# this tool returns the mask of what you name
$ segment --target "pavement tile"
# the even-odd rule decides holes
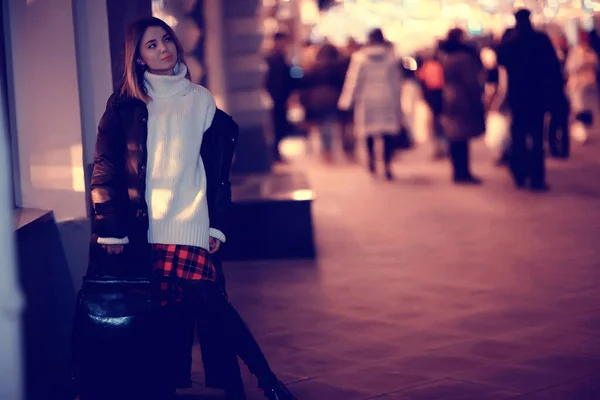
[[[417,400],[475,400],[520,398],[532,400],[599,400],[600,342],[600,249],[597,243],[600,224],[600,141],[582,147],[574,145],[572,158],[567,162],[548,161],[548,178],[553,190],[543,195],[514,190],[506,170],[496,167],[481,141],[473,142],[473,171],[485,180],[478,188],[456,187],[449,181],[449,164],[431,162],[427,145],[397,156],[394,167],[398,179],[392,183],[366,173],[364,165],[340,162],[325,167],[316,156],[294,155],[288,168],[305,170],[318,199],[313,204],[314,228],[318,251],[317,260],[245,261],[225,264],[230,298],[257,337],[275,372],[300,400],[358,400],[367,398]],[[202,388],[202,366],[196,347],[194,366],[195,387],[181,393],[180,398],[217,399],[220,393]],[[241,367],[250,400],[264,398],[256,388],[256,379]],[[291,140],[285,146],[304,145]]]
[[[519,392],[496,388],[484,385],[452,379],[446,379],[421,385],[396,393],[388,395],[389,399],[410,400],[432,400],[436,399],[443,400],[494,400],[513,399],[519,395]]]

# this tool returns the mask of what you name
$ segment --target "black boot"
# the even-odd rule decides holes
[[[370,157],[368,163],[368,168],[371,173],[374,174],[376,173],[376,166],[374,158]]]
[[[272,384],[265,388],[263,386],[264,393],[266,398],[270,400],[298,400],[291,393],[287,388],[281,381],[277,380]]]
[[[373,175],[376,171],[375,155],[374,150],[374,145],[375,145],[373,136],[368,136],[366,140],[367,147],[368,153],[368,168]]]
[[[385,176],[388,181],[390,181],[394,180],[394,176],[392,172],[391,166],[389,162],[386,162],[385,167]]]
[[[247,398],[244,391],[243,392],[243,388],[237,389],[238,388],[234,389],[226,389],[225,392],[225,399],[228,400],[246,400]]]

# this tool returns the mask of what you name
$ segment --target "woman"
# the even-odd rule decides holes
[[[481,184],[480,180],[472,175],[470,170],[469,139],[482,135],[485,130],[485,113],[483,101],[482,64],[479,55],[475,49],[464,43],[464,33],[459,27],[449,31],[447,39],[439,45],[439,56],[444,72],[444,86],[442,92],[443,103],[442,107],[441,124],[446,138],[449,142],[450,153],[453,169],[453,181],[458,184]]]
[[[182,47],[171,28],[158,18],[146,18],[132,24],[127,33],[125,51],[125,79],[121,90],[111,96],[99,125],[91,185],[91,197],[94,210],[89,274],[151,276],[156,288],[158,329],[149,333],[157,337],[156,351],[159,369],[152,393],[156,399],[168,398],[174,391],[182,369],[186,368],[184,351],[190,351],[186,343],[195,320],[204,349],[203,356],[208,384],[225,389],[227,399],[245,399],[236,353],[242,355],[269,399],[289,399],[293,398],[270,370],[258,346],[225,295],[222,286],[220,265],[214,258],[226,236],[223,231],[231,196],[229,173],[238,129],[231,117],[217,109],[212,95],[206,88],[192,83],[184,60]]]
[[[386,179],[392,180],[391,162],[393,154],[393,136],[400,133],[402,117],[400,104],[401,90],[401,78],[398,64],[391,45],[385,40],[381,29],[375,29],[369,35],[368,43],[353,55],[347,72],[343,89],[337,106],[342,110],[349,110],[354,104],[354,125],[357,136],[366,136],[366,140],[369,157],[369,168],[372,173],[376,173],[376,166],[374,150],[375,137],[382,137],[384,142],[384,162]]]
[[[339,52],[335,46],[325,42],[319,49],[311,66],[307,69],[306,74],[301,80],[300,84],[303,89],[303,99],[306,113],[317,126],[321,139],[321,149],[323,158],[326,163],[333,163],[333,145],[335,130],[338,120],[338,110],[337,105],[344,81],[343,66]]]

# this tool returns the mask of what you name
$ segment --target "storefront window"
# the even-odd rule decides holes
[[[7,60],[8,60],[5,41],[7,37],[5,29],[5,17],[4,19],[6,3],[3,2],[0,6],[0,32],[2,32],[2,40],[0,40],[0,130],[5,137],[3,138],[8,147],[10,156],[9,163],[11,170],[9,174],[13,180],[15,178],[12,170],[14,157],[12,150],[13,146],[9,122],[7,83]],[[13,204],[15,204],[15,198],[14,181],[11,181],[11,185]]]

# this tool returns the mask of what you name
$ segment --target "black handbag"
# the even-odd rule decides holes
[[[414,144],[411,136],[406,127],[402,127],[399,133],[393,136],[393,146],[394,150],[407,150],[412,148]]]
[[[153,376],[156,372],[153,350],[154,314],[152,300],[152,286],[149,279],[139,278],[97,277],[86,277],[78,294],[73,333],[74,367],[74,378],[81,400],[97,399],[138,398],[152,386]]]

